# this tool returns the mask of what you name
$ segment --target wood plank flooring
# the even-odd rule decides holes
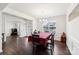
[[[29,43],[27,38],[20,38],[16,36],[10,36],[12,37],[7,37],[6,44],[5,42],[4,49],[4,53],[2,54],[7,55],[50,55],[51,52],[49,50],[45,50],[41,51],[39,49],[35,54],[33,53],[32,44],[30,41]],[[55,41],[54,44],[54,50],[53,55],[70,55],[70,53],[66,45],[67,44],[62,43],[58,41]]]

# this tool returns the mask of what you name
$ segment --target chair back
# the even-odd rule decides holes
[[[33,43],[40,43],[39,39],[39,35],[35,34],[32,34]]]

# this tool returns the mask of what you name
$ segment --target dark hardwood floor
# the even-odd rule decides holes
[[[4,50],[3,48],[4,52],[3,54],[6,55],[49,55],[51,52],[49,50],[45,49],[41,51],[39,50],[36,51],[38,52],[33,53],[32,49],[33,51],[32,47],[32,43],[27,41],[29,40],[26,38],[20,38],[16,36],[11,36],[13,37],[7,37],[7,40],[4,46]],[[66,45],[65,44],[58,41],[55,41],[54,44],[54,50],[53,55],[70,55],[70,53]]]

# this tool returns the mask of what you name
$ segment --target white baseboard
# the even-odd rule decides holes
[[[61,41],[60,38],[61,37],[54,37],[54,40]]]

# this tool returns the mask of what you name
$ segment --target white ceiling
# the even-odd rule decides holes
[[[0,3],[0,10],[3,10],[8,4],[9,3]]]
[[[59,15],[66,14],[68,8],[70,4],[66,3],[10,3],[8,6],[8,7],[20,12],[27,14],[33,17],[37,18],[50,17]]]

